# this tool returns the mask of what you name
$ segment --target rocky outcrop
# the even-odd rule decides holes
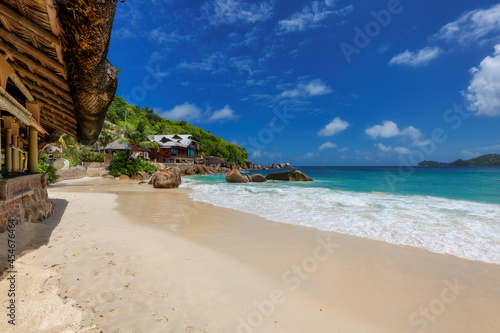
[[[124,181],[128,181],[132,179],[128,176],[126,175],[125,175],[120,175],[119,178],[119,180]]]
[[[298,170],[291,170],[293,171],[288,171],[280,173],[269,174],[266,178],[269,180],[293,181],[313,181],[310,177]]]
[[[264,166],[255,164],[254,164],[251,162],[247,162],[246,164],[242,165],[242,168],[248,170],[266,170],[269,169]]]
[[[263,176],[259,174],[254,174],[256,175],[247,175],[248,181],[251,182],[267,182],[267,179]]]
[[[238,165],[235,164],[230,162],[222,158],[210,156],[205,156],[203,157],[204,165],[207,167],[213,167],[216,169],[223,167],[223,168],[234,169],[238,168]]]
[[[237,169],[233,169],[225,178],[226,182],[233,183],[247,183],[247,181],[241,174]]]
[[[151,177],[152,176],[148,173],[143,171],[140,171],[139,174],[140,177],[141,175],[141,179],[139,180],[144,180],[149,182],[149,181]]]
[[[206,166],[202,165],[187,165],[185,166],[179,166],[180,171],[182,176],[198,175],[202,175],[214,173],[213,170],[209,170]]]
[[[292,168],[290,164],[288,163],[284,164],[286,163],[283,163],[279,164],[273,164],[269,166],[269,169],[290,169]]]
[[[157,171],[162,171],[166,170],[166,166],[162,163],[158,163],[154,162],[155,163],[152,163],[156,170]]]
[[[180,169],[176,167],[170,167],[164,171],[156,173],[152,178],[150,182],[154,188],[178,188],[181,183],[181,178]]]

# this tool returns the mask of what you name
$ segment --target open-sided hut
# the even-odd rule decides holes
[[[4,159],[0,165],[4,177],[0,181],[0,233],[5,227],[7,219],[35,221],[49,215],[52,208],[46,194],[44,176],[36,174],[39,149],[54,141],[62,134],[70,135],[85,144],[95,143],[101,130],[108,107],[115,95],[117,84],[116,71],[107,59],[112,26],[117,0],[1,0],[0,5],[0,107],[1,123],[0,147],[4,152]],[[48,203],[42,212],[34,212],[29,200],[44,197]]]

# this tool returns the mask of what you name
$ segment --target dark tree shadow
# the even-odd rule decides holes
[[[60,223],[68,205],[67,200],[57,199],[50,199],[54,205],[54,215],[40,223],[32,223],[26,222],[16,225],[15,242],[15,254],[17,259],[43,246],[48,244],[52,234],[55,229]],[[8,232],[0,233],[0,281],[5,278],[4,273],[8,270],[9,264],[8,260],[9,250],[8,244],[9,236]]]

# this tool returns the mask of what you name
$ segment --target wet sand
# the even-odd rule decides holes
[[[431,253],[425,250],[274,222],[256,216],[189,200],[187,189],[156,190],[147,185],[129,184],[101,179],[63,182],[48,191],[56,206],[57,215],[41,224],[22,224],[17,226],[18,254],[17,305],[16,330],[12,330],[5,317],[0,322],[0,332],[335,332],[500,332],[500,266]],[[6,308],[8,283],[4,276],[0,284],[1,307]],[[0,236],[0,266],[5,267],[6,233]]]

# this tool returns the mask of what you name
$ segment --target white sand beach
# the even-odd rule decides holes
[[[4,313],[0,322],[0,332],[246,332],[468,332],[500,332],[500,266],[431,253],[425,250],[268,221],[256,216],[192,201],[187,195],[187,189],[155,190],[149,186],[96,179],[63,182],[50,188],[49,193],[55,205],[55,215],[41,224],[24,223],[17,226],[16,326],[9,325],[7,315],[9,281],[5,273],[0,282],[0,299]],[[0,234],[0,267],[6,267],[7,236]]]

